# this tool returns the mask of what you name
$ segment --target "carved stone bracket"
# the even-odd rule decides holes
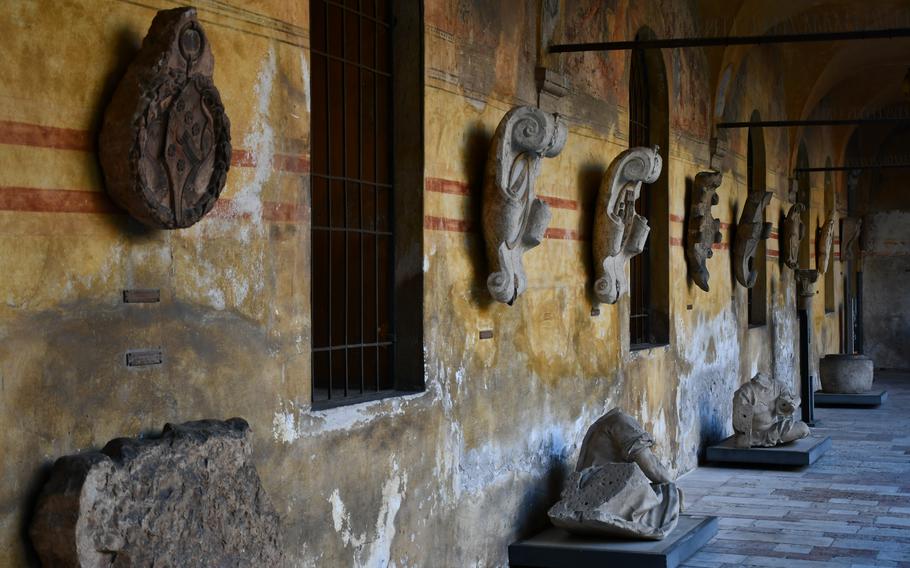
[[[798,309],[810,309],[812,299],[816,293],[815,284],[819,277],[819,271],[810,269],[796,269],[795,273],[797,285]]]
[[[99,142],[100,158],[109,195],[134,217],[147,226],[164,229],[184,228],[193,225],[212,209],[224,186],[231,158],[230,125],[218,92],[212,80],[214,61],[209,42],[192,8],[178,8],[158,12],[136,58],[129,67],[106,110]]]
[[[747,199],[737,227],[734,248],[734,276],[741,285],[747,288],[753,287],[757,278],[758,273],[753,266],[755,254],[760,240],[767,239],[770,235],[772,224],[764,221],[764,212],[772,197],[772,192],[751,192]]]
[[[833,210],[823,225],[818,231],[816,258],[816,267],[819,273],[823,274],[828,270],[831,255],[835,223],[835,216]]]
[[[785,255],[784,260],[786,266],[792,269],[798,268],[799,262],[799,253],[801,241],[805,238],[806,228],[801,216],[806,209],[804,204],[800,203],[796,203],[790,209],[784,221],[783,234],[783,250]]]
[[[847,217],[842,219],[840,253],[840,257],[843,263],[854,259],[857,246],[862,229],[862,219],[855,217]]]
[[[594,292],[599,301],[610,304],[615,303],[628,286],[626,281],[625,262],[642,251],[650,230],[646,219],[635,212],[635,202],[639,197],[642,183],[654,183],[662,171],[662,161],[659,153],[659,148],[656,144],[653,148],[637,147],[623,151],[611,163],[602,181],[596,204],[593,248],[596,277]]]
[[[548,113],[531,106],[519,106],[509,111],[501,121],[494,135],[485,170],[483,205],[483,227],[491,273],[487,280],[488,289],[495,300],[511,305],[526,288],[527,282],[522,260],[524,253],[540,244],[551,216],[548,205],[535,197],[534,184],[540,170],[542,158],[558,156],[567,140],[567,126],[559,115]]]
[[[723,179],[722,174],[716,171],[699,172],[695,178],[687,222],[686,257],[690,275],[694,282],[705,291],[709,291],[709,272],[706,265],[706,260],[713,257],[712,245],[721,242],[720,221],[712,215],[711,208],[719,202],[716,191]]]

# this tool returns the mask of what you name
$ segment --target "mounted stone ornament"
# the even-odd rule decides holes
[[[784,239],[783,248],[785,254],[784,261],[786,266],[792,269],[797,269],[799,265],[799,251],[801,242],[805,237],[806,229],[802,219],[802,215],[806,208],[802,203],[797,203],[792,206],[788,212],[784,222],[783,235]]]
[[[816,268],[820,274],[824,274],[828,270],[832,249],[833,239],[835,224],[835,216],[832,210],[827,220],[819,230],[817,241],[817,247]]]
[[[136,58],[129,67],[106,110],[100,137],[100,157],[108,192],[113,199],[139,221],[150,227],[164,229],[184,228],[193,225],[212,209],[224,186],[231,158],[230,127],[219,93],[212,81],[214,60],[209,43],[197,19],[194,8],[178,8],[158,12]]]
[[[713,244],[722,242],[722,235],[720,231],[720,220],[712,216],[711,207],[718,204],[719,200],[716,190],[722,182],[723,177],[721,173],[714,171],[706,171],[697,173],[694,182],[694,186],[690,204],[687,225],[686,257],[690,275],[694,282],[705,291],[709,291],[709,272],[706,265],[706,260],[713,257]]]
[[[540,244],[551,216],[548,205],[534,196],[534,184],[540,171],[542,158],[558,156],[567,140],[567,127],[560,115],[548,113],[531,106],[520,106],[510,110],[501,121],[494,135],[485,170],[483,202],[483,227],[491,273],[487,280],[487,286],[494,300],[511,305],[528,286],[522,259],[524,253]]]
[[[593,243],[595,274],[594,294],[601,303],[614,304],[628,288],[625,272],[625,262],[642,251],[650,230],[646,219],[635,212],[635,203],[640,195],[642,183],[654,183],[662,171],[662,161],[655,144],[654,148],[638,147],[625,150],[612,161],[603,179],[597,198]]]
[[[747,198],[740,220],[737,226],[734,248],[734,275],[737,281],[746,288],[752,288],[756,281],[758,273],[753,267],[754,259],[759,242],[768,238],[770,235],[772,224],[764,221],[764,212],[772,197],[772,192],[751,192]]]

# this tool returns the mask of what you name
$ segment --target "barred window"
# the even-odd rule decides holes
[[[408,62],[395,62],[396,10],[404,12],[410,9],[395,7],[386,0],[310,0],[311,109],[311,207],[312,400],[316,408],[367,400],[422,386],[422,376],[403,378],[397,368],[396,315],[400,290],[396,289],[396,257],[401,225],[413,226],[413,218],[400,223],[396,219],[399,188],[395,164],[400,110],[394,98],[416,84],[406,78],[399,86],[398,70],[412,68]],[[408,207],[407,216],[422,215],[422,207]],[[400,14],[408,30],[417,26],[407,24],[413,14]],[[410,333],[420,336],[420,330],[409,329]],[[405,193],[414,193],[410,185]]]

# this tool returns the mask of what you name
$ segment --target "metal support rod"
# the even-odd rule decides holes
[[[801,409],[803,422],[810,426],[814,426],[814,380],[810,372],[810,355],[811,335],[810,318],[811,302],[807,309],[798,309],[799,331],[800,365]]]
[[[836,41],[901,38],[910,36],[910,28],[890,28],[886,29],[862,30],[839,32],[826,32],[802,34],[780,34],[741,36],[701,37],[621,41],[550,45],[548,49],[549,53],[562,53],[596,51],[617,51],[637,49],[652,49],[726,46]]]
[[[835,171],[847,171],[873,169],[897,169],[910,168],[910,163],[899,164],[888,163],[884,164],[875,164],[838,166],[812,167],[795,168],[793,172],[812,172]]]
[[[846,119],[821,119],[787,120],[751,121],[741,122],[721,122],[716,125],[717,128],[724,129],[758,127],[763,127],[767,128],[774,127],[813,126],[831,126],[894,123],[901,123],[910,122],[910,116],[903,116],[901,117],[878,117]]]

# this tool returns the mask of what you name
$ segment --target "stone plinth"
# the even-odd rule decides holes
[[[881,405],[887,398],[888,392],[883,390],[881,391],[871,391],[863,393],[850,394],[826,393],[818,390],[815,394],[815,407],[865,408],[876,407]]]
[[[681,515],[676,527],[664,540],[652,541],[604,538],[591,538],[574,535],[562,529],[551,527],[530,538],[509,545],[509,564],[511,568],[528,567],[563,568],[575,568],[581,566],[606,566],[618,568],[675,568],[700,549],[718,532],[718,521],[716,517]]]
[[[708,447],[706,457],[708,462],[725,463],[752,464],[776,466],[803,466],[810,465],[819,459],[831,446],[831,437],[810,436],[790,443],[772,447],[762,447],[740,448],[735,445],[732,435],[719,444]]]

